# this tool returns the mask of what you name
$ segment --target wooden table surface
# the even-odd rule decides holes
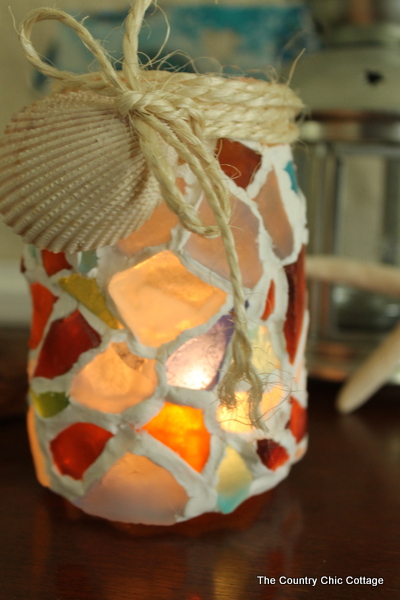
[[[360,600],[399,599],[400,589],[400,388],[385,388],[355,415],[339,417],[332,408],[337,385],[310,381],[310,443],[307,456],[292,469],[289,478],[272,491],[249,500],[230,516],[208,515],[175,527],[120,526],[86,516],[62,499],[37,484],[31,463],[22,410],[26,385],[24,373],[26,332],[0,330],[0,600],[248,600],[275,599]],[[356,578],[383,578],[383,585],[357,584]],[[290,583],[290,579],[317,578],[316,587],[309,582]],[[342,578],[344,583],[323,583],[324,577]],[[259,577],[276,578],[276,584],[259,583]]]

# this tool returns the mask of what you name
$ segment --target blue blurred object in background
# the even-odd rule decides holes
[[[160,68],[177,68],[181,70],[267,77],[272,67],[278,71],[285,62],[294,60],[302,50],[313,51],[318,48],[318,40],[308,6],[305,2],[295,2],[287,4],[241,5],[223,6],[212,4],[170,5],[161,10],[150,8],[146,15],[146,20],[140,35],[140,51],[151,59],[157,55],[167,33],[166,16],[170,25],[171,33],[161,55]],[[76,72],[83,72],[95,67],[92,55],[71,30],[57,23],[53,38],[46,51],[46,59],[58,68]],[[120,67],[122,55],[122,41],[124,33],[124,20],[128,10],[128,5],[126,11],[101,11],[89,14],[84,23],[94,37],[102,42],[114,61],[116,68]],[[35,77],[35,88],[45,88],[45,79],[38,73]],[[85,16],[83,12],[78,17]]]

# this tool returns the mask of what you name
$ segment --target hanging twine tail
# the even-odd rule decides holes
[[[204,138],[239,137],[274,143],[290,142],[297,137],[297,129],[291,120],[302,105],[287,86],[257,82],[245,85],[241,82],[214,77],[189,74],[146,71],[140,66],[138,55],[138,37],[146,11],[152,0],[134,0],[126,21],[126,32],[123,44],[124,56],[122,77],[118,76],[102,46],[91,35],[85,27],[68,14],[54,9],[40,9],[30,12],[20,27],[20,40],[28,60],[45,75],[57,81],[63,89],[89,90],[114,99],[116,109],[124,118],[128,118],[132,132],[139,137],[141,150],[160,186],[163,199],[186,229],[205,238],[221,236],[229,266],[234,308],[235,329],[232,341],[232,362],[218,389],[220,402],[230,410],[237,406],[236,392],[240,383],[245,381],[248,392],[248,412],[251,423],[258,428],[265,429],[259,409],[264,384],[252,361],[252,349],[247,333],[247,322],[243,284],[233,235],[229,225],[231,214],[230,193],[217,159],[204,143]],[[101,71],[80,75],[58,70],[42,61],[30,41],[31,32],[35,23],[45,20],[57,20],[74,30],[101,65]],[[216,226],[205,226],[194,207],[187,203],[177,186],[174,168],[168,159],[165,147],[172,148],[180,159],[187,164],[199,182],[214,216]],[[268,119],[268,136],[263,129],[263,120]],[[228,118],[226,105],[234,107]],[[282,114],[286,124],[280,132]],[[236,113],[236,122],[231,116]]]

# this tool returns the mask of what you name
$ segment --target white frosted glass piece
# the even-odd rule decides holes
[[[113,344],[104,352],[99,354],[74,377],[70,390],[70,395],[74,400],[87,407],[113,413],[119,413],[151,396],[156,388],[158,381],[154,366],[155,360],[146,359],[135,355],[130,352],[125,343]]]
[[[171,355],[166,362],[166,372],[168,384],[189,389],[212,389],[218,381],[220,368],[224,358],[226,350],[234,329],[233,317],[229,315],[223,315],[208,332],[188,340]]]
[[[127,453],[114,464],[101,480],[95,483],[84,496],[74,501],[76,506],[93,515],[120,522],[166,525],[172,525],[182,513],[188,500],[187,493],[178,483],[169,471],[157,465],[146,457]]]
[[[253,478],[243,459],[237,451],[229,445],[226,449],[226,454],[218,470],[218,482],[216,489],[218,496],[217,504],[220,510],[225,514],[233,511],[248,495],[251,483]]]
[[[234,238],[244,285],[249,288],[253,288],[257,283],[262,275],[263,271],[259,255],[258,237],[259,233],[259,221],[244,202],[232,196],[231,201],[233,207],[230,225]],[[221,237],[210,239],[203,238],[193,233],[189,238],[184,247],[190,254],[197,261],[226,279],[229,279],[229,270],[225,250]],[[215,224],[213,215],[207,201],[203,199],[199,208],[199,214],[203,223],[209,225]]]
[[[133,267],[114,276],[109,285],[109,292],[115,303],[122,318],[141,343],[148,346],[155,347],[173,340],[182,332],[207,322],[225,304],[227,293],[202,281],[187,270],[172,252],[164,251]]]

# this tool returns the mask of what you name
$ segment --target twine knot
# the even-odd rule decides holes
[[[129,90],[125,90],[127,91],[122,91],[117,102],[117,110],[123,117],[127,117],[130,112],[134,111],[140,113],[146,111],[148,107],[152,105],[153,98],[149,97],[150,95],[139,91]]]

